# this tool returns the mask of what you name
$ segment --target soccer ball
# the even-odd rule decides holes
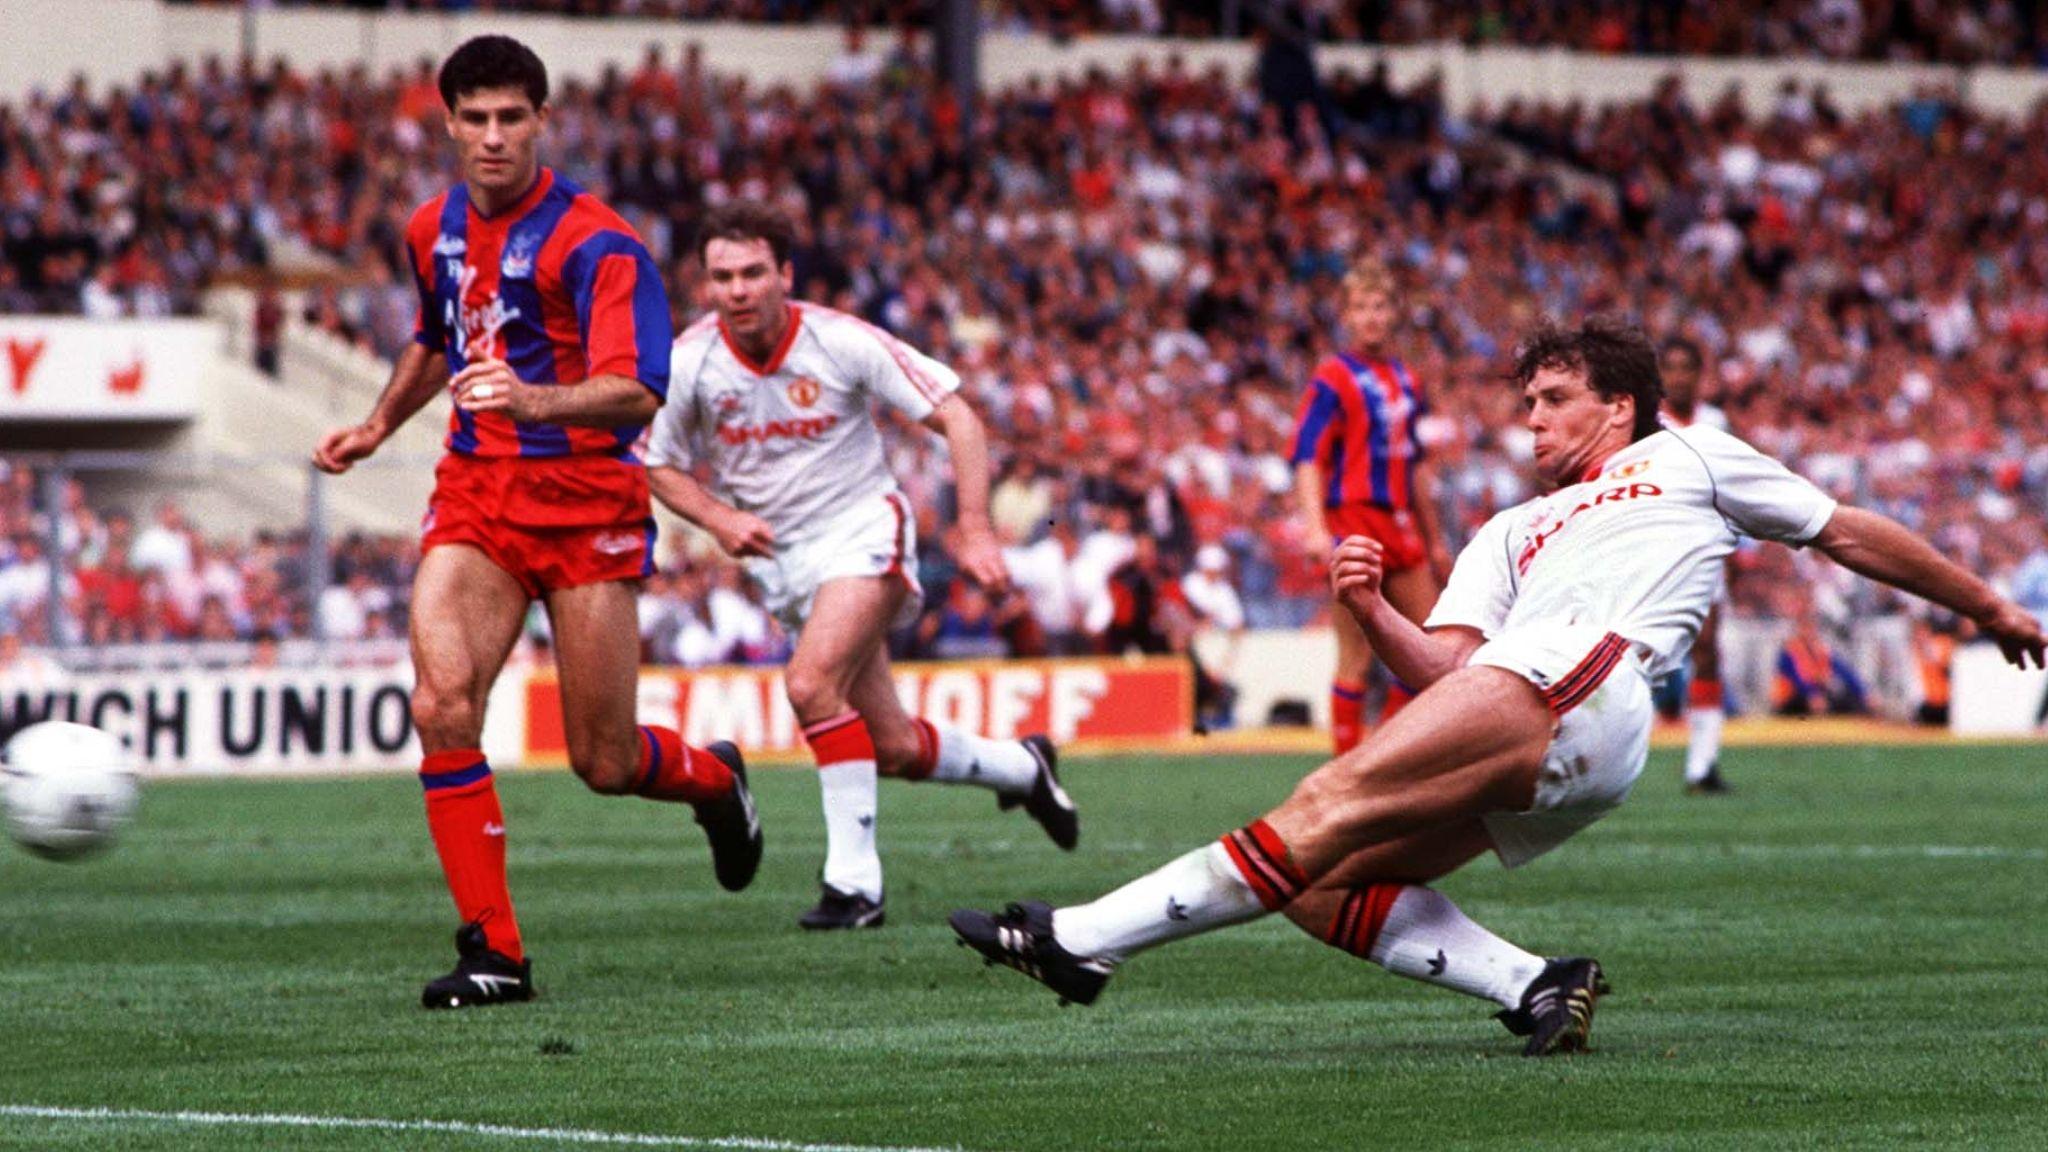
[[[46,858],[60,860],[76,858],[107,846],[132,814],[137,798],[137,773],[120,739],[91,726],[51,720],[17,731],[0,755],[0,801],[10,836],[26,850]]]

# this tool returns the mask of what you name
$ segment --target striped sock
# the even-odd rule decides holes
[[[1379,723],[1384,724],[1415,698],[1415,692],[1398,679],[1390,677],[1385,698],[1379,717]]]
[[[1544,960],[1506,941],[1470,919],[1442,893],[1420,885],[1383,883],[1349,891],[1324,937],[1327,943],[1374,963],[1395,974],[1496,1002],[1509,1009],[1518,1005],[1522,993],[1544,968]]]
[[[851,710],[803,729],[817,763],[827,835],[827,856],[822,872],[823,882],[841,891],[856,893],[878,901],[883,897],[883,874],[877,846],[878,777],[872,740],[859,713]]]
[[[481,923],[491,948],[516,961],[524,957],[507,881],[504,821],[491,770],[479,749],[463,749],[430,753],[424,757],[419,771],[429,826],[450,892],[462,921]]]
[[[1307,878],[1296,864],[1287,846],[1262,818],[1224,837],[1220,842],[1246,883],[1268,911],[1283,908],[1307,886]]]
[[[1254,919],[1268,913],[1252,888],[1247,884],[1219,841],[1184,855],[1086,905],[1058,909],[1053,913],[1054,938],[1061,946],[1078,955],[1114,964],[1146,948]]]
[[[1349,751],[1359,743],[1363,735],[1362,717],[1365,686],[1359,683],[1339,681],[1332,684],[1330,695],[1331,733],[1334,752],[1339,755]]]
[[[1007,795],[1028,795],[1038,774],[1037,760],[1019,740],[995,740],[949,726],[938,725],[917,717],[913,722],[919,734],[920,753],[906,774],[909,779],[976,785]]]
[[[695,804],[724,798],[731,794],[735,781],[730,769],[717,757],[704,750],[688,746],[674,729],[657,726],[639,726],[641,779],[636,789],[639,795],[655,800]]]

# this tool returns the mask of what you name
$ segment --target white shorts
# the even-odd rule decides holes
[[[901,577],[910,592],[890,627],[900,628],[916,620],[923,606],[923,592],[918,580],[915,521],[906,498],[894,490],[852,504],[806,541],[780,548],[773,557],[745,559],[743,568],[762,593],[764,605],[793,637],[800,632],[811,611],[818,589],[831,580],[853,577]]]
[[[1474,651],[1469,663],[1499,667],[1523,677],[1541,689],[1559,719],[1542,763],[1533,805],[1525,812],[1496,812],[1482,816],[1503,866],[1513,868],[1547,853],[1621,804],[1646,764],[1653,718],[1651,690],[1641,658],[1628,641],[1599,629],[1580,626],[1533,626],[1498,636]]]

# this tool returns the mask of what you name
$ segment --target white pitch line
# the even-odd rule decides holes
[[[572,1129],[521,1127],[470,1122],[281,1114],[54,1107],[33,1105],[0,1105],[0,1117],[101,1122],[135,1122],[180,1125],[244,1127],[272,1127],[438,1134],[589,1145],[689,1149],[732,1149],[747,1152],[963,1152],[957,1145],[944,1148],[809,1143],[749,1137],[688,1137]]]

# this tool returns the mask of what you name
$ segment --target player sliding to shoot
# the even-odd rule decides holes
[[[1622,802],[1645,763],[1653,717],[1649,680],[1678,666],[1707,612],[1737,533],[1819,549],[1850,569],[1939,603],[1975,621],[2014,664],[2043,663],[2044,632],[2030,615],[1889,518],[1837,504],[1817,488],[1728,434],[1705,427],[1666,429],[1656,419],[1661,386],[1654,352],[1640,331],[1594,319],[1579,330],[1541,329],[1521,347],[1516,363],[1538,468],[1554,490],[1488,520],[1459,557],[1444,595],[1424,627],[1405,619],[1381,594],[1386,565],[1381,544],[1349,537],[1332,558],[1332,588],[1397,676],[1423,690],[1416,700],[1354,750],[1313,771],[1278,809],[1089,904],[1055,910],[1040,901],[1013,904],[999,916],[963,909],[950,921],[966,946],[1033,976],[1070,1001],[1092,1002],[1120,963],[1146,948],[1279,912],[1323,941],[1403,975],[1498,1002],[1500,1019],[1537,1055],[1584,1048],[1604,979],[1593,959],[1543,960],[1492,934],[1427,885],[1490,849],[1511,868],[1554,848]]]
[[[455,1008],[531,999],[534,988],[507,885],[504,818],[480,744],[486,699],[535,597],[545,603],[552,624],[566,738],[572,768],[594,792],[693,805],[710,841],[716,878],[729,891],[746,887],[758,866],[763,845],[740,756],[730,745],[690,749],[671,728],[634,725],[638,582],[652,570],[654,532],[645,469],[631,451],[668,386],[669,310],[653,260],[625,222],[593,197],[538,163],[537,144],[547,119],[547,78],[541,61],[517,40],[484,35],[451,54],[438,78],[464,181],[416,211],[405,237],[420,296],[419,326],[368,421],[324,436],[314,462],[330,474],[346,472],[444,389],[454,393],[447,445],[427,514],[412,603],[413,716],[425,754],[420,770],[430,830],[460,917],[456,969],[424,987],[426,1008]]]
[[[877,775],[976,785],[996,791],[1001,808],[1022,806],[1060,847],[1071,850],[1078,837],[1078,813],[1058,781],[1053,746],[1042,736],[997,741],[909,716],[896,693],[885,644],[888,631],[915,619],[923,599],[916,572],[915,519],[888,468],[869,403],[875,398],[945,437],[957,495],[958,561],[964,575],[994,590],[1007,585],[1007,573],[987,516],[988,462],[983,429],[952,370],[855,317],[790,299],[792,227],[776,210],[740,200],[711,211],[698,239],[714,310],[674,343],[670,397],[656,421],[650,454],[652,491],[666,506],[710,532],[724,551],[741,560],[774,614],[798,639],[784,676],[788,697],[817,761],[828,836],[821,901],[798,921],[807,930],[879,927],[885,918],[882,870],[876,846]],[[684,471],[693,457],[708,462],[720,499]]]

